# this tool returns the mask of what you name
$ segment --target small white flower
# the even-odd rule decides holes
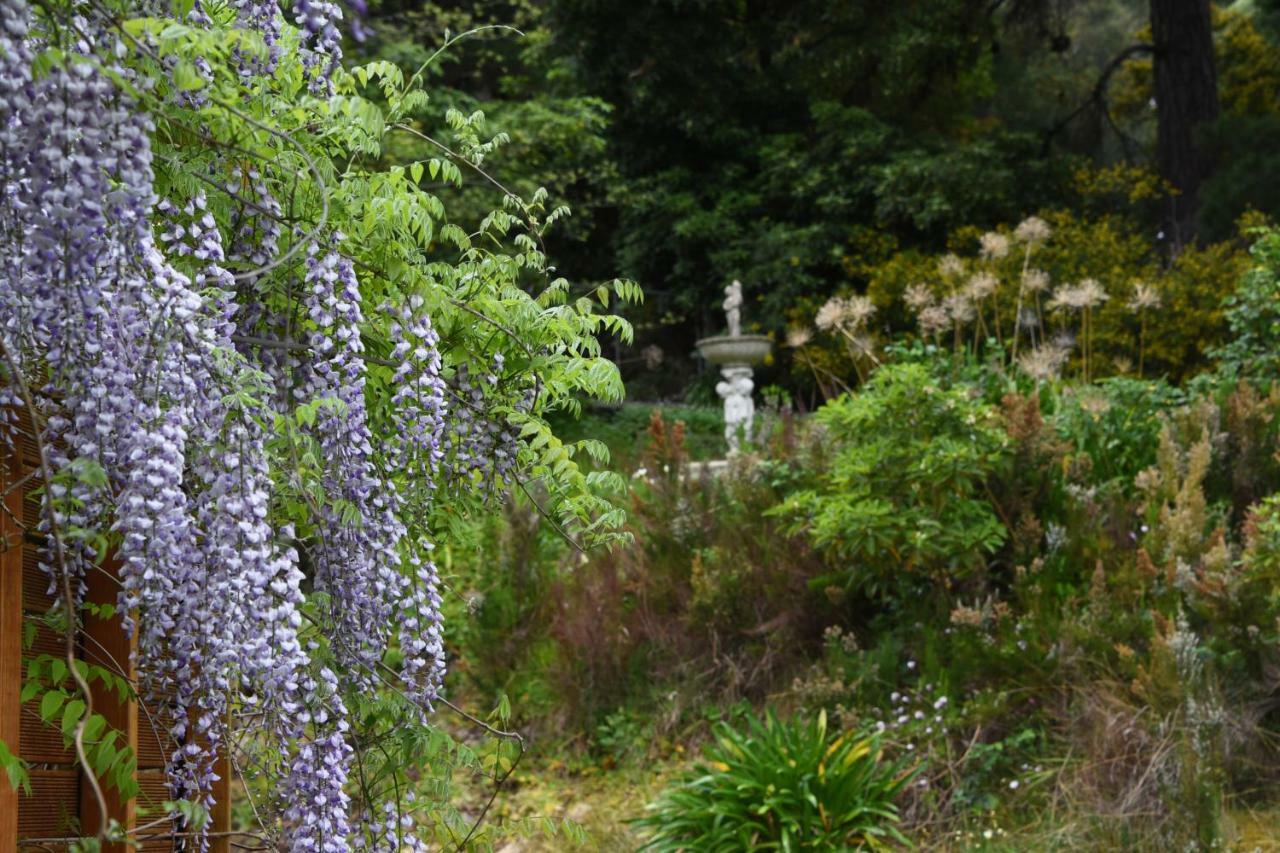
[[[1015,780],[1010,781],[1009,786],[1010,790],[1017,790],[1020,785],[1019,781],[1015,779]]]

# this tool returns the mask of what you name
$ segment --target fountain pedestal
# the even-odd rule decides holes
[[[771,351],[772,343],[768,337],[760,335],[741,335],[740,330],[741,285],[736,281],[726,289],[725,307],[730,331],[730,335],[705,338],[696,342],[697,348],[706,361],[719,367],[723,380],[716,385],[716,390],[724,403],[725,438],[730,456],[739,453],[743,439],[751,440],[754,417],[752,366],[763,362]]]
[[[738,453],[743,439],[751,439],[754,414],[752,367],[746,365],[723,366],[720,371],[724,380],[716,384],[716,391],[723,401],[725,428],[725,439],[731,456]]]

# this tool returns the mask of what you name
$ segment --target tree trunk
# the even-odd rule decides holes
[[[1165,235],[1174,252],[1195,239],[1201,185],[1214,169],[1211,157],[1196,141],[1197,130],[1203,124],[1217,118],[1219,112],[1209,0],[1150,0],[1150,21],[1154,44],[1154,77],[1157,114],[1157,161],[1161,176],[1178,191],[1168,199]]]

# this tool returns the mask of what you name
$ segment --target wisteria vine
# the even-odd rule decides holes
[[[486,355],[478,381],[463,358],[446,370],[438,331],[419,296],[378,306],[390,335],[390,436],[379,442],[367,400],[366,311],[356,265],[343,251],[344,235],[291,223],[264,170],[233,148],[202,160],[196,185],[157,182],[147,98],[167,86],[178,109],[198,110],[212,102],[171,80],[141,76],[154,40],[123,28],[107,8],[92,3],[35,9],[23,0],[0,0],[0,350],[0,437],[9,442],[24,400],[35,399],[54,471],[44,495],[42,532],[99,532],[56,543],[70,558],[55,560],[50,545],[41,562],[62,609],[74,625],[88,573],[108,556],[98,543],[106,540],[119,567],[119,607],[136,639],[141,693],[171,709],[169,785],[172,798],[210,803],[219,753],[228,749],[230,714],[248,714],[279,751],[279,837],[295,851],[415,848],[412,820],[389,808],[376,815],[353,815],[349,791],[353,750],[344,691],[388,683],[424,715],[440,698],[445,671],[440,585],[425,520],[439,491],[496,491],[515,474],[520,432],[510,415],[532,411],[535,391],[508,389],[502,353]],[[237,0],[224,8],[197,3],[185,23],[242,31],[229,56],[246,91],[282,67],[291,38],[308,91],[326,97],[341,59],[341,9],[331,0],[295,0],[290,9],[294,30],[277,4]],[[310,511],[304,520],[280,520],[281,490],[306,496]],[[274,477],[272,459],[283,453],[298,458],[290,477]],[[212,80],[214,67],[200,55],[190,62],[199,80]],[[284,245],[307,241],[293,263],[280,263]],[[176,76],[182,63],[170,57],[152,65]],[[316,459],[312,481],[301,458]],[[230,200],[215,210],[213,193]]]

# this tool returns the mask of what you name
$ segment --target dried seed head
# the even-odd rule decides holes
[[[786,341],[789,347],[798,349],[807,345],[812,339],[812,331],[807,327],[795,327],[788,330]]]
[[[1048,273],[1042,270],[1036,269],[1028,269],[1022,277],[1022,285],[1025,292],[1030,293],[1039,293],[1047,290],[1050,284],[1050,277]]]
[[[1007,256],[1010,249],[1010,241],[1007,236],[996,232],[988,232],[979,237],[981,257],[988,260],[998,260]]]
[[[906,304],[911,310],[918,312],[934,303],[934,296],[930,288],[926,284],[918,283],[909,286],[904,293],[904,300]]]
[[[980,301],[990,296],[997,290],[999,283],[995,276],[987,272],[979,272],[969,278],[965,286],[964,293],[971,301]]]
[[[1044,243],[1051,234],[1051,228],[1044,220],[1036,216],[1031,216],[1021,222],[1014,231],[1015,239],[1025,244],[1034,246]]]
[[[945,279],[950,279],[957,278],[964,273],[964,262],[957,256],[949,253],[938,260],[938,272]]]
[[[1128,308],[1135,312],[1160,308],[1162,304],[1161,296],[1154,286],[1138,281],[1134,286],[1134,292],[1127,304]]]

